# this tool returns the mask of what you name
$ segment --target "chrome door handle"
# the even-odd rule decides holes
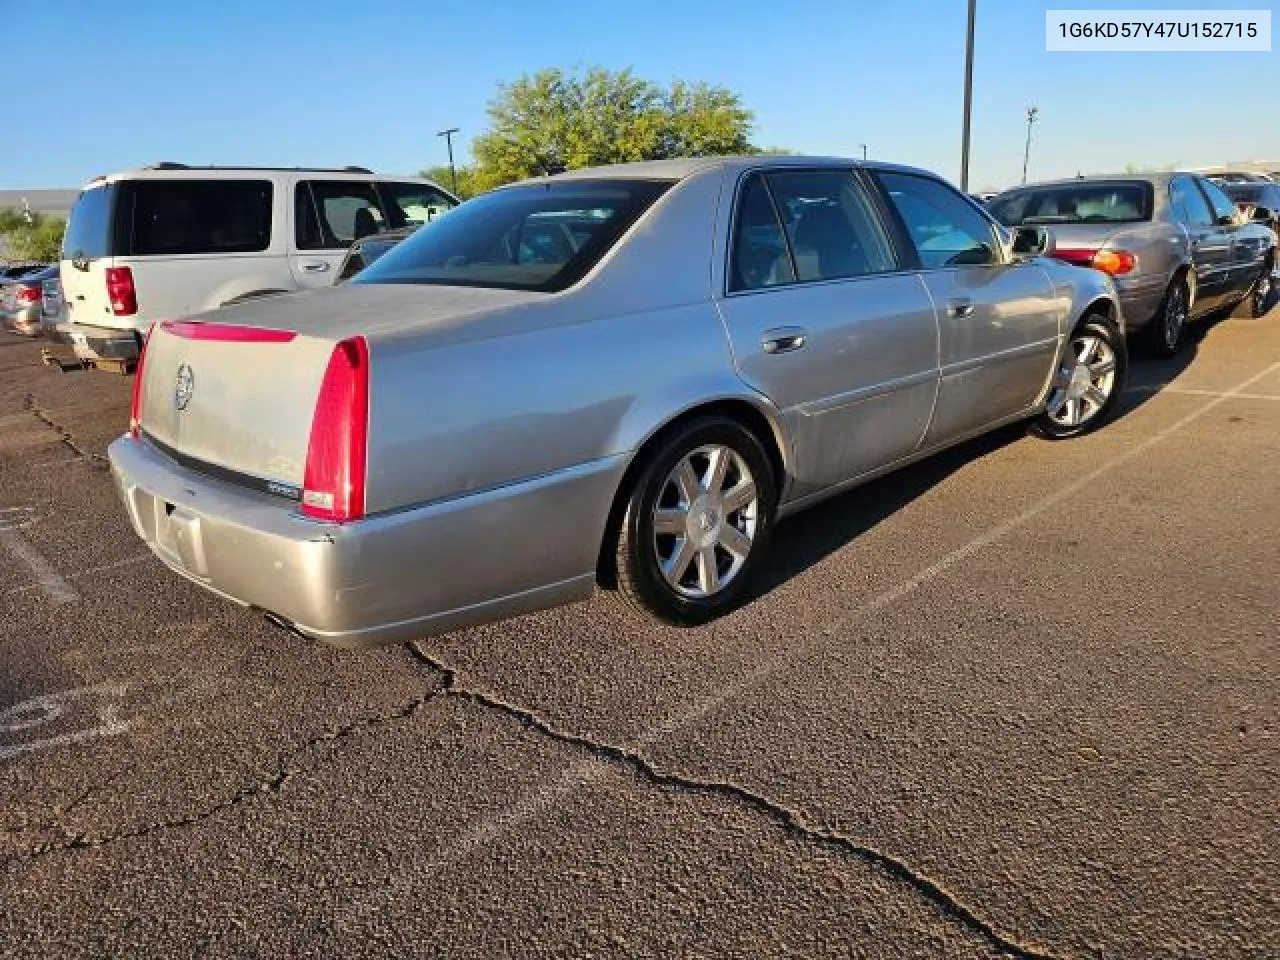
[[[967,299],[958,299],[947,302],[947,313],[950,317],[959,318],[966,318],[972,316],[975,311],[975,307],[972,301]]]
[[[761,344],[763,351],[767,354],[778,354],[796,350],[802,348],[806,342],[807,332],[801,327],[783,327],[766,331],[762,337]]]
[[[315,273],[327,271],[329,268],[329,263],[325,261],[309,261],[301,264],[301,267],[304,272]]]

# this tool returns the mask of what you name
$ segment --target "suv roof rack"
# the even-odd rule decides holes
[[[178,162],[168,161],[162,161],[142,167],[142,170],[254,170],[279,171],[338,172],[346,172],[373,175],[374,171],[364,166],[348,165],[340,167],[287,166],[195,165],[190,165]]]

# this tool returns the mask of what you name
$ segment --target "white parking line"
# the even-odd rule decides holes
[[[120,719],[117,701],[126,695],[125,685],[120,683],[106,683],[97,685],[41,695],[0,711],[0,734],[15,735],[51,724],[62,718],[71,704],[83,699],[98,700],[97,723],[77,730],[45,738],[0,745],[0,760],[5,760],[27,753],[37,752],[98,737],[118,735],[127,731],[132,722]]]
[[[0,508],[0,545],[29,567],[36,578],[38,587],[42,589],[54,604],[63,604],[79,600],[79,595],[70,584],[58,573],[49,560],[16,531],[34,522],[34,511],[29,507]]]
[[[996,525],[948,553],[904,581],[829,622],[807,641],[785,648],[783,652],[635,736],[624,748],[630,749],[653,743],[695,722],[724,703],[743,694],[814,650],[821,640],[838,635],[855,622],[896,603],[976,553],[1002,539],[1041,514],[1081,492],[1094,487],[1100,478],[1132,461],[1227,401],[1241,397],[1249,387],[1280,369],[1279,361],[1228,390],[1216,395],[1190,413],[1098,467],[1035,502],[1009,520]],[[566,768],[556,780],[526,792],[508,806],[452,837],[447,858],[452,860],[494,840],[575,789],[598,778],[604,770],[590,762],[579,762]]]
[[[67,574],[67,579],[75,580],[142,562],[151,557],[151,553],[147,552],[131,556],[120,560],[83,569]],[[16,586],[0,592],[0,596],[22,593],[41,588],[42,584],[38,582]]]
[[[1178,395],[1240,400],[1280,401],[1280,395],[1228,391],[1226,392],[1203,389],[1174,387],[1166,385],[1138,385],[1125,388],[1124,393],[1129,394],[1151,394],[1166,393]]]

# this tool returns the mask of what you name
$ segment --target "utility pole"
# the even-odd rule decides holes
[[[1027,131],[1024,155],[1024,162],[1022,178],[1022,184],[1027,183],[1027,178],[1029,159],[1029,153],[1031,142],[1033,124],[1038,121],[1039,113],[1038,107],[1031,105],[1026,110]]]
[[[867,160],[867,144],[864,143],[860,144],[862,152],[862,158],[864,162]]]
[[[973,61],[976,11],[976,0],[968,0],[968,18],[964,98],[961,170],[961,191],[968,193],[972,96]]]
[[[452,149],[452,143],[451,139],[453,134],[458,132],[460,128],[455,127],[439,132],[436,136],[442,136],[446,138],[448,153],[448,157],[453,194],[457,195],[458,189],[456,173]]]

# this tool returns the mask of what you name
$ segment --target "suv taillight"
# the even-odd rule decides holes
[[[132,273],[130,267],[110,267],[105,269],[105,276],[108,298],[111,305],[112,313],[117,316],[131,315],[137,313],[137,299]]]
[[[19,288],[16,295],[16,299],[19,304],[32,304],[41,301],[41,293],[39,288],[23,286]]]
[[[315,519],[342,523],[361,519],[364,515],[368,427],[369,360],[367,343],[362,336],[338,342],[331,354],[315,406],[304,473],[302,513]]]
[[[144,340],[135,365],[134,376],[132,387],[129,426],[129,433],[135,440],[140,438],[142,389],[145,357],[150,338],[153,331],[154,326]]]

